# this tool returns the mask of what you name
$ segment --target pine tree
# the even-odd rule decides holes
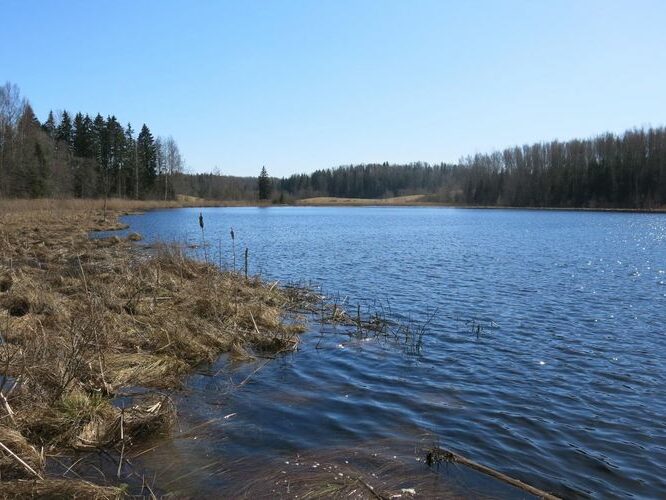
[[[260,174],[258,180],[259,200],[266,200],[270,199],[272,188],[271,181],[266,170],[265,166],[263,166]]]

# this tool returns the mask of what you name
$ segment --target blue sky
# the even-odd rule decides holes
[[[58,1],[4,0],[0,8],[0,80],[16,83],[43,120],[50,109],[112,114],[138,128],[145,121],[155,134],[175,137],[191,171],[219,170],[232,175],[256,175],[263,164],[276,176],[345,164],[367,162],[456,161],[460,156],[533,141],[591,136],[604,131],[620,132],[633,126],[666,125],[666,1],[565,0],[449,1],[442,0],[160,1]]]

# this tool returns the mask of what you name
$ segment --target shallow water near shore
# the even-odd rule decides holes
[[[198,226],[199,209],[162,210],[122,218],[149,243],[158,241],[188,242],[199,257],[227,267],[242,267],[245,247],[249,249],[249,271],[270,280],[318,284],[352,313],[377,311],[424,334],[417,339],[360,338],[343,329],[319,325],[314,317],[298,352],[271,360],[232,365],[224,358],[190,376],[178,403],[183,429],[205,424],[207,439],[175,439],[164,452],[143,455],[147,467],[164,471],[166,458],[190,465],[192,472],[167,473],[172,486],[185,494],[239,491],[239,477],[232,464],[249,473],[279,474],[298,459],[310,468],[328,454],[343,462],[357,449],[402,461],[402,469],[422,478],[418,486],[446,490],[446,482],[432,486],[432,476],[449,476],[450,487],[459,494],[479,486],[489,495],[508,496],[514,494],[459,471],[432,471],[422,462],[424,449],[437,443],[532,485],[563,496],[665,496],[666,457],[666,315],[666,214],[645,214],[427,208],[276,207],[272,208],[204,208],[204,239]],[[229,234],[234,227],[235,251]]]

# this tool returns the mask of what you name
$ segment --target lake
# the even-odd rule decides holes
[[[430,471],[422,461],[422,447],[439,444],[535,486],[566,497],[666,496],[666,214],[430,208],[274,207],[268,208],[204,208],[205,248],[198,225],[198,209],[161,210],[122,218],[149,243],[158,240],[199,245],[198,256],[230,268],[234,262],[230,228],[235,232],[236,268],[242,267],[242,251],[249,249],[249,271],[271,281],[319,284],[327,295],[353,312],[377,311],[423,335],[406,339],[362,338],[312,320],[298,352],[268,362],[230,363],[226,358],[191,375],[178,402],[182,426],[208,425],[208,440],[175,440],[163,454],[145,460],[156,470],[167,458],[193,470],[170,485],[186,492],[232,492],[235,471],[203,467],[215,458],[226,463],[253,464],[256,469],[294,466],[289,456],[315,465],[318,453],[360,449],[412,463],[407,469],[452,477],[467,492],[484,481],[460,471]],[[510,497],[510,493],[490,487],[490,494]]]

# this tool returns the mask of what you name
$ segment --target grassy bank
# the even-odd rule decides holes
[[[246,206],[254,206],[261,205],[255,200],[237,201],[209,200],[188,196],[178,196],[176,200],[139,200],[112,198],[107,200],[101,199],[81,199],[73,198],[55,199],[51,198],[29,199],[0,199],[0,215],[20,214],[47,215],[51,212],[64,213],[76,213],[80,216],[89,217],[93,211],[102,215],[105,207],[111,214],[120,212],[143,211],[164,208],[207,207]],[[92,228],[99,228],[96,221]]]
[[[123,496],[122,488],[47,476],[45,463],[63,450],[116,449],[122,461],[142,439],[168,430],[176,414],[167,391],[179,387],[183,375],[199,364],[211,361],[226,351],[238,358],[248,358],[260,352],[278,352],[295,348],[304,322],[289,312],[298,308],[300,297],[276,286],[188,259],[178,247],[164,246],[147,253],[136,249],[127,238],[88,239],[88,231],[120,228],[117,217],[122,211],[189,205],[188,201],[170,203],[109,200],[104,214],[100,200],[0,201],[0,490],[3,496],[79,496],[105,498]],[[125,389],[137,386],[150,389],[121,409],[112,402]]]
[[[408,195],[404,196],[385,198],[355,198],[321,197],[308,198],[297,200],[293,204],[300,206],[414,206],[424,206],[458,208],[475,209],[549,210],[556,211],[585,211],[608,212],[649,212],[666,213],[666,207],[661,207],[650,209],[617,208],[563,207],[532,207],[528,206],[520,207],[515,206],[485,205],[464,205],[437,201],[436,197],[432,195]]]
[[[248,200],[213,200],[179,195],[176,200],[137,200],[110,198],[106,202],[102,199],[36,199],[0,200],[0,214],[27,212],[96,212],[103,214],[105,205],[109,214],[142,211],[167,208],[206,207],[260,207],[281,206],[268,201]],[[531,210],[621,212],[666,213],[666,206],[650,209],[614,208],[566,207],[528,207],[465,205],[439,202],[431,195],[407,195],[398,197],[384,198],[353,198],[321,197],[307,198],[294,200],[286,205],[291,206],[335,206],[374,207],[378,206],[395,207],[423,206],[474,209]]]
[[[404,206],[437,205],[436,203],[428,202],[426,195],[408,195],[404,196],[378,199],[370,198],[349,198],[327,197],[318,197],[301,199],[295,202],[296,205],[313,206]]]

